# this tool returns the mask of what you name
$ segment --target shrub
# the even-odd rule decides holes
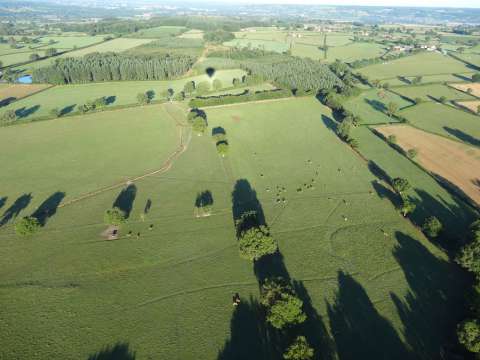
[[[109,225],[114,225],[118,226],[126,222],[126,217],[125,212],[116,207],[115,208],[106,210],[105,214],[104,215],[104,222]]]
[[[442,231],[443,227],[442,223],[436,217],[432,216],[427,218],[422,226],[422,229],[425,234],[430,237],[433,238],[437,237],[441,231]]]
[[[19,235],[24,236],[29,235],[34,233],[40,228],[40,224],[37,218],[29,216],[23,218],[15,224],[15,232]]]

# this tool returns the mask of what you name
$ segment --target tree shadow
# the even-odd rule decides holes
[[[217,126],[219,127],[214,127],[212,130],[212,136],[221,135],[225,136],[226,135],[226,131],[223,127]]]
[[[283,259],[283,255],[278,251],[277,253],[269,255],[264,256],[258,260],[254,262],[254,272],[260,287],[264,284],[266,279],[271,278],[280,277],[290,282],[290,276],[288,272]]]
[[[448,132],[450,134],[454,136],[458,139],[464,142],[474,146],[480,146],[480,139],[478,139],[458,129],[454,129],[449,127],[443,126],[444,130]]]
[[[78,104],[74,104],[66,106],[60,110],[60,116],[63,116],[68,114],[72,112],[76,106]]]
[[[249,302],[244,300],[236,306],[230,324],[231,332],[230,339],[226,341],[223,347],[217,356],[217,360],[264,360],[269,359],[267,342],[268,340],[266,326],[264,319],[264,311],[258,302],[250,296]]]
[[[368,168],[372,174],[378,178],[378,179],[383,181],[387,183],[387,184],[391,184],[391,178],[387,173],[387,172],[380,167],[375,161],[369,160],[368,163]]]
[[[232,195],[232,211],[234,223],[236,224],[246,215],[254,215],[254,217],[249,220],[256,222],[256,226],[262,226],[266,225],[265,215],[264,214],[263,209],[257,197],[256,191],[251,186],[248,180],[244,179],[241,179],[236,181]]]
[[[326,127],[333,132],[336,133],[337,127],[338,126],[336,122],[334,120],[327,116],[322,114],[321,118]]]
[[[453,76],[454,76],[462,80],[462,81],[466,81],[470,82],[471,80],[471,78],[465,76],[460,74],[453,74]]]
[[[29,108],[22,107],[22,108],[16,110],[15,113],[18,118],[24,118],[29,116],[37,112],[40,107],[40,105],[35,105]]]
[[[206,190],[197,194],[195,201],[195,207],[200,208],[207,206],[212,206],[214,202],[213,197],[211,191],[207,190]]]
[[[5,196],[5,197],[0,198],[0,209],[5,205],[8,198],[8,197]]]
[[[144,214],[148,214],[151,208],[152,204],[152,203],[151,199],[147,199],[144,209]]]
[[[403,76],[397,76],[397,80],[398,79],[406,84],[410,85],[411,83],[411,81],[407,78]]]
[[[364,99],[367,104],[377,111],[384,113],[386,113],[387,109],[385,104],[377,100],[373,99],[374,100],[368,99]]]
[[[110,105],[114,103],[116,100],[116,96],[114,95],[110,96],[105,97],[105,103],[106,105]]]
[[[58,207],[66,194],[63,192],[55,192],[42,203],[35,211],[32,215],[34,217],[38,220],[41,226],[45,226],[48,219],[53,216],[56,212]]]
[[[136,185],[130,184],[120,192],[112,206],[118,208],[124,212],[126,218],[129,218],[131,211],[133,207],[133,203],[136,197],[137,189]]]
[[[338,358],[342,360],[349,359],[355,360],[360,359],[405,359],[411,357],[408,351],[390,322],[379,314],[363,287],[351,276],[340,271],[338,275],[338,291],[334,304],[327,304],[332,332],[336,346]]]
[[[17,217],[20,213],[23,210],[28,206],[32,198],[31,193],[27,194],[24,194],[19,197],[15,201],[4,213],[1,220],[0,221],[0,226],[4,225],[5,224],[11,220]]]
[[[335,359],[335,344],[329,334],[322,318],[313,306],[310,296],[302,281],[297,281],[293,280],[293,286],[295,291],[298,296],[303,302],[303,308],[307,317],[306,322],[301,325],[301,333],[305,334],[308,342],[315,350],[315,359],[323,359],[321,360]]]
[[[8,105],[12,102],[16,100],[16,97],[7,97],[3,99],[0,102],[0,107],[3,107]]]
[[[464,291],[469,286],[470,280],[460,268],[454,264],[435,256],[422,244],[408,235],[401,232],[396,232],[395,236],[398,242],[392,253],[403,270],[410,289],[403,300],[395,294],[390,295],[398,311],[404,327],[404,336],[409,346],[418,358],[431,359],[450,358],[444,354],[447,347],[455,347],[457,343],[454,330],[458,322],[464,318],[466,309]]]
[[[87,360],[135,360],[136,358],[135,352],[134,352],[129,348],[129,344],[125,342],[119,342],[112,346],[108,346],[101,350],[89,356]]]

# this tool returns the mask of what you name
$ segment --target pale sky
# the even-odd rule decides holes
[[[383,6],[406,6],[429,7],[459,7],[480,8],[480,0],[296,0],[298,1],[292,0],[211,0],[208,2],[235,3],[271,4],[311,4],[334,5],[360,5]]]

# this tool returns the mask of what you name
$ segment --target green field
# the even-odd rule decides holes
[[[26,98],[10,104],[0,109],[0,115],[6,111],[11,109],[17,111],[21,120],[29,120],[40,116],[49,115],[51,110],[55,108],[62,110],[67,113],[77,110],[77,106],[100,97],[110,97],[110,101],[111,105],[127,105],[137,103],[137,93],[153,90],[157,99],[161,99],[161,93],[170,87],[176,91],[181,91],[187,81],[194,81],[197,83],[204,81],[212,81],[219,78],[225,88],[231,87],[233,78],[240,78],[246,73],[242,70],[234,69],[228,70],[217,71],[211,79],[206,74],[175,80],[167,81],[133,81],[94,83],[74,85],[55,86],[48,90]]]
[[[121,205],[130,208],[128,224],[121,229],[119,241],[106,241],[101,238],[103,212],[115,202],[121,187],[52,211],[39,234],[21,239],[12,234],[11,220],[0,228],[2,270],[0,276],[2,356],[8,359],[54,358],[86,359],[106,346],[126,341],[138,360],[171,358],[172,354],[181,359],[215,359],[220,353],[255,354],[257,322],[250,296],[258,299],[258,284],[252,263],[239,258],[232,218],[232,191],[236,185],[233,208],[250,204],[262,210],[282,253],[280,267],[295,281],[309,317],[304,331],[323,359],[331,351],[340,357],[355,349],[374,358],[404,359],[417,357],[436,358],[462,311],[460,303],[466,285],[457,267],[392,207],[375,186],[374,178],[363,161],[331,132],[331,112],[311,97],[264,103],[252,103],[207,110],[209,129],[220,126],[226,129],[231,151],[225,160],[218,156],[210,136],[192,136],[186,152],[179,157],[168,172],[137,181],[133,197],[122,197]],[[3,219],[32,213],[40,203],[58,199],[58,191],[69,197],[158,168],[175,143],[170,112],[182,113],[174,103],[5,128],[0,128],[0,156],[8,174],[2,195],[7,197]],[[208,189],[214,196],[212,217],[195,218],[194,204],[197,193]],[[238,291],[244,301],[236,311],[231,306],[231,296]],[[323,327],[336,344],[335,349],[324,346]],[[277,204],[276,186],[284,187],[285,203]],[[152,206],[144,222],[139,219],[148,200]],[[253,342],[246,348],[237,340],[238,335]],[[128,230],[141,233],[140,238],[124,236]],[[295,191],[315,179],[314,188]]]
[[[277,41],[266,40],[250,39],[235,39],[224,43],[225,46],[243,48],[261,49],[267,51],[272,51],[281,53],[287,51],[289,48],[289,44],[283,42]]]
[[[445,105],[435,102],[428,102],[410,108],[400,112],[400,114],[407,118],[410,123],[415,126],[424,130],[465,142],[469,144],[478,144],[480,137],[480,124],[479,117],[464,111],[458,110],[451,106]]]
[[[344,105],[345,108],[356,115],[361,117],[363,124],[377,124],[395,122],[397,119],[389,117],[386,113],[388,103],[395,102],[399,107],[401,109],[412,105],[412,102],[408,101],[397,95],[391,92],[377,89],[372,89],[364,92],[358,96],[347,100]]]
[[[435,83],[456,82],[456,83],[464,81],[470,81],[471,77],[474,73],[471,72],[467,73],[445,74],[430,75],[422,76],[422,83],[426,84],[431,83]],[[411,86],[411,82],[416,76],[410,76],[406,78],[407,82],[397,77],[385,79],[382,80],[381,83],[388,83],[392,86]]]
[[[426,52],[415,55],[408,56],[395,60],[384,63],[367,66],[358,71],[371,79],[387,79],[394,78],[398,76],[405,76],[405,77],[422,75],[421,76],[441,74],[449,74],[464,73],[472,71],[467,65],[448,56],[430,52]]]
[[[456,54],[456,56],[457,56],[463,60],[478,67],[479,70],[480,68],[480,54],[478,53],[469,53],[465,54]]]
[[[429,84],[431,85],[409,86],[401,87],[393,89],[393,91],[401,95],[411,99],[420,98],[425,101],[437,101],[440,97],[444,96],[448,100],[474,100],[474,97],[464,92],[455,89],[445,85],[439,84]]]

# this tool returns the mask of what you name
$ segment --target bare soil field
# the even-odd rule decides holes
[[[480,205],[480,150],[442,137],[425,132],[407,125],[390,125],[386,126],[377,127],[376,130],[386,137],[390,135],[395,135],[397,139],[397,144],[406,151],[413,148],[417,149],[418,153],[416,160],[427,170],[439,176],[457,187],[478,204]]]
[[[475,100],[477,101],[468,101],[458,102],[459,105],[471,111],[476,114],[478,111],[480,104],[480,100]]]
[[[0,102],[5,101],[3,100],[9,99],[13,100],[15,99],[19,99],[37,92],[47,88],[52,85],[44,84],[9,84],[4,86],[0,86]]]
[[[451,86],[452,86],[459,90],[467,92],[469,90],[467,89],[472,89],[471,92],[472,95],[478,97],[480,97],[480,83],[462,83],[458,84],[451,84]]]

